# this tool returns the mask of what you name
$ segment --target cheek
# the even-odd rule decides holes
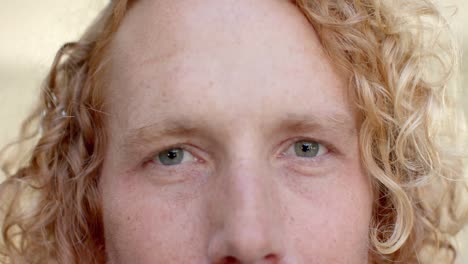
[[[155,191],[154,187],[146,183],[128,180],[122,182],[102,180],[101,185],[103,196],[103,218],[105,229],[106,247],[109,263],[115,264],[128,263],[154,263],[154,259],[161,263],[201,263],[200,258],[206,245],[200,243],[202,234],[204,234],[203,227],[198,219],[203,219],[199,215],[204,213],[201,202],[196,199],[190,201],[170,202],[165,199],[161,199],[161,195]]]
[[[365,263],[369,251],[368,238],[369,227],[372,209],[372,196],[369,182],[365,176],[356,170],[353,170],[357,173],[331,176],[323,180],[288,183],[289,194],[285,194],[287,201],[284,210],[285,214],[289,220],[287,232],[291,235],[297,251],[305,263]]]

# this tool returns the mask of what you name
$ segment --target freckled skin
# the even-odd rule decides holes
[[[370,182],[359,161],[357,115],[347,95],[344,76],[337,72],[324,55],[314,30],[299,10],[288,1],[270,0],[191,0],[181,1],[143,0],[137,2],[128,13],[111,45],[110,64],[106,78],[108,82],[109,141],[100,180],[108,264],[249,263],[324,263],[342,263],[357,264],[368,263],[368,234],[372,205]],[[130,155],[126,155],[126,135],[130,130],[182,117],[201,123],[199,132],[144,141]],[[351,129],[336,134],[320,131],[284,131],[275,127],[286,113],[312,113],[320,118],[335,112],[344,113]],[[312,159],[296,157],[285,151],[294,142],[308,138],[333,144],[326,154]],[[165,167],[147,158],[150,153],[164,150],[173,144],[181,144],[194,158],[175,166]]]

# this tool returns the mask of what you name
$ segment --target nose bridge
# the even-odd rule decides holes
[[[216,201],[219,210],[217,222],[219,227],[215,233],[210,246],[215,263],[223,263],[224,258],[234,259],[241,263],[277,263],[280,256],[281,246],[280,242],[281,226],[277,206],[278,206],[273,175],[269,171],[269,167],[266,161],[249,154],[231,161],[219,176],[220,182],[218,190],[220,199]]]
[[[225,214],[232,216],[228,219],[233,220],[237,219],[233,224],[242,225],[240,223],[249,224],[243,229],[263,226],[268,219],[271,219],[272,208],[272,190],[273,186],[271,177],[271,175],[264,175],[268,172],[260,168],[260,164],[254,161],[244,161],[240,165],[234,166],[227,175],[228,184],[225,191],[227,195],[226,200],[227,209]]]

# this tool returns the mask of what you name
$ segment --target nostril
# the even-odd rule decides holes
[[[270,263],[274,264],[278,263],[278,259],[277,255],[273,254],[268,254],[264,259],[268,262],[266,263]]]
[[[229,256],[227,258],[226,256],[222,262],[222,264],[235,264],[239,263],[238,261],[235,257]]]
[[[220,264],[237,264],[241,262],[236,258],[231,256],[230,256],[226,256],[228,257],[224,257]],[[262,262],[263,264],[263,261],[267,261],[267,263],[275,264],[278,263],[278,257],[274,254],[267,254],[269,255],[265,256]]]

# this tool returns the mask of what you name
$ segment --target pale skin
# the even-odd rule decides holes
[[[344,263],[355,264],[368,263],[369,245],[368,234],[372,208],[372,196],[369,178],[360,162],[358,135],[359,128],[358,115],[347,92],[346,77],[333,66],[325,55],[313,28],[295,5],[287,1],[273,0],[193,0],[179,1],[143,0],[137,2],[128,12],[111,45],[106,80],[109,139],[100,180],[108,264],[186,263],[203,264],[241,263],[314,264]]]

